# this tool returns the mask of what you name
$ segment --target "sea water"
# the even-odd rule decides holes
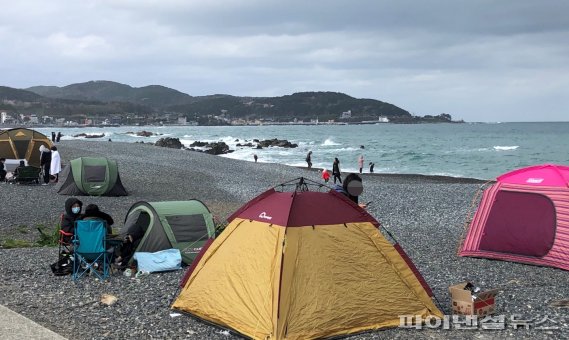
[[[78,134],[105,134],[102,138],[85,139],[95,142],[141,142],[154,142],[163,137],[179,138],[184,145],[188,146],[195,141],[215,142],[224,141],[234,152],[221,156],[253,162],[253,155],[257,153],[259,162],[279,163],[295,166],[306,166],[305,158],[308,151],[312,151],[313,167],[331,169],[334,158],[339,157],[341,171],[345,173],[357,171],[359,155],[364,157],[364,173],[369,171],[369,162],[375,162],[375,173],[391,173],[437,175],[486,179],[492,179],[505,172],[526,166],[546,163],[569,164],[569,122],[556,123],[505,123],[423,124],[404,125],[390,124],[362,125],[308,125],[246,126],[140,126],[69,128],[42,128],[36,129],[48,136],[61,130],[64,140],[83,139],[85,137],[72,137]],[[261,140],[274,138],[285,139],[298,144],[297,148],[272,147],[260,149],[235,146],[257,139]],[[160,134],[152,137],[138,137],[135,133],[142,130]]]

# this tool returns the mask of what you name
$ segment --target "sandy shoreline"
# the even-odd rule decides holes
[[[395,329],[358,335],[353,338],[386,338],[435,337],[439,338],[474,337],[564,337],[568,334],[566,310],[547,306],[552,301],[568,297],[567,272],[556,269],[531,266],[514,263],[457,257],[456,252],[473,197],[484,181],[469,179],[458,179],[416,175],[364,174],[364,191],[362,201],[372,201],[369,210],[398,240],[432,288],[445,313],[450,314],[448,286],[469,279],[483,288],[501,288],[497,299],[498,314],[505,314],[507,321],[513,313],[532,318],[547,315],[564,328],[549,334],[539,330],[467,331],[438,329],[418,331]],[[228,338],[217,329],[187,317],[170,317],[168,306],[175,293],[181,272],[154,274],[145,280],[133,280],[115,276],[109,283],[99,284],[89,279],[75,286],[68,277],[53,277],[48,266],[56,258],[56,248],[30,248],[26,249],[0,249],[0,303],[67,337],[81,339],[96,338],[105,333],[108,338]],[[201,199],[219,219],[223,219],[247,201],[271,186],[302,176],[322,183],[318,172],[283,165],[240,161],[188,151],[160,148],[147,144],[65,141],[59,146],[64,162],[80,156],[105,156],[118,160],[121,180],[131,195],[126,197],[80,197],[86,203],[95,203],[115,218],[117,228],[122,225],[128,208],[137,201],[183,200],[193,198]],[[1,213],[0,240],[11,238],[33,241],[37,236],[36,225],[54,225],[67,197],[56,194],[54,186],[21,186],[0,184]],[[119,304],[105,308],[96,302],[103,292],[119,296]]]

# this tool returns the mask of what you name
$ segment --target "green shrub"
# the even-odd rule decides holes
[[[59,226],[56,226],[52,228],[45,227],[43,226],[38,226],[37,229],[40,233],[38,241],[36,242],[37,246],[57,246],[59,242]]]
[[[25,248],[32,247],[35,245],[27,241],[23,240],[11,239],[6,239],[6,240],[2,242],[1,247],[5,249],[20,248]]]

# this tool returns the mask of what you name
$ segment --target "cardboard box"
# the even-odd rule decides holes
[[[452,300],[452,309],[454,314],[467,315],[473,315],[484,316],[493,314],[495,311],[495,296],[499,293],[497,289],[490,290],[473,294],[477,297],[474,300],[471,291],[465,288],[470,282],[464,282],[449,287]]]

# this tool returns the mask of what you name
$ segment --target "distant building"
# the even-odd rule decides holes
[[[343,119],[347,119],[352,117],[352,113],[351,110],[347,110],[349,111],[342,112],[341,117],[339,118]]]
[[[186,125],[187,123],[187,117],[183,116],[185,117],[178,117],[177,123],[181,125]]]
[[[10,118],[10,117],[7,112],[3,111],[1,112],[0,113],[0,122],[1,124],[5,124],[7,120],[11,119]]]
[[[38,115],[32,114],[30,117],[30,123],[35,124],[39,124],[39,120],[37,116]]]
[[[53,117],[45,115],[41,117],[41,120],[43,124],[47,124],[52,122],[54,120]]]

